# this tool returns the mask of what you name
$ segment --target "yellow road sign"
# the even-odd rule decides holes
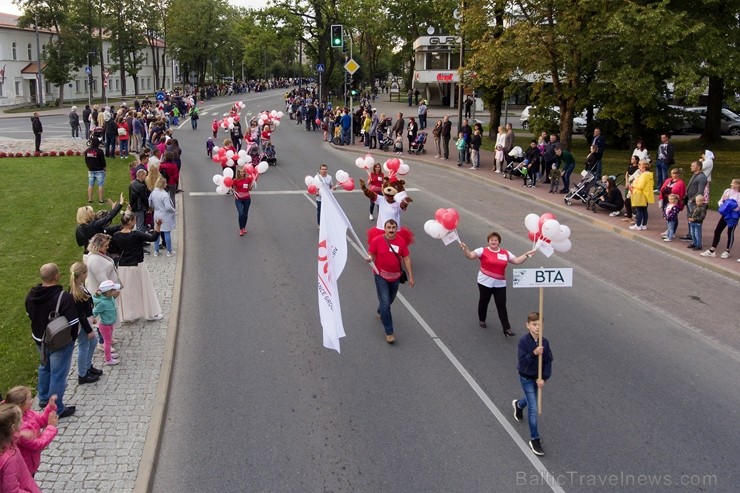
[[[348,72],[352,75],[360,68],[360,65],[353,59],[349,59],[344,65],[345,70]]]

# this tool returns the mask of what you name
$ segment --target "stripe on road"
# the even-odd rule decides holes
[[[277,190],[273,191],[251,191],[250,195],[297,195],[304,194],[308,195],[308,192],[304,190]],[[215,192],[190,192],[188,196],[218,196],[219,194]],[[362,190],[343,191],[345,190],[338,190],[335,192],[340,194],[355,193],[362,193]],[[405,191],[415,192],[421,190],[417,188],[409,188]]]

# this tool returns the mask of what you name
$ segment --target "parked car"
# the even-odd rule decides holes
[[[740,136],[740,116],[729,110],[723,107],[721,115],[721,125],[720,132],[723,134],[728,134],[734,136]],[[696,107],[688,107],[684,108],[684,111],[697,115],[697,117],[692,119],[692,125],[693,129],[699,132],[704,130],[707,111],[707,106],[698,106]]]
[[[582,115],[579,116],[575,116],[573,120],[573,132],[579,134],[585,132],[587,121]],[[525,130],[529,130],[529,114],[533,107],[531,106],[525,107],[520,116],[520,125]],[[554,106],[548,109],[552,112],[552,119],[559,121],[560,115],[560,111],[559,106]]]

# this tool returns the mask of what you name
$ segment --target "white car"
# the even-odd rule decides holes
[[[586,128],[587,120],[583,116],[584,115],[580,115],[573,118],[573,133],[584,133]],[[529,129],[528,119],[529,121],[529,113],[533,106],[526,106],[522,112],[520,116],[520,126],[525,130]],[[557,115],[559,118],[560,111],[559,106],[554,106],[550,108],[554,114],[553,116]]]

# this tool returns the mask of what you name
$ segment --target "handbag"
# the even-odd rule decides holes
[[[49,321],[47,324],[42,341],[42,361],[46,349],[53,351],[59,350],[69,344],[72,340],[72,336],[71,327],[67,318],[59,313],[62,297],[65,291],[61,291],[58,298],[55,310],[49,314]]]
[[[390,249],[394,254],[398,260],[399,262],[400,274],[399,283],[404,284],[406,283],[408,279],[407,274],[402,267],[401,258],[395,250],[393,249],[391,244],[385,236],[384,237],[384,238]]]

